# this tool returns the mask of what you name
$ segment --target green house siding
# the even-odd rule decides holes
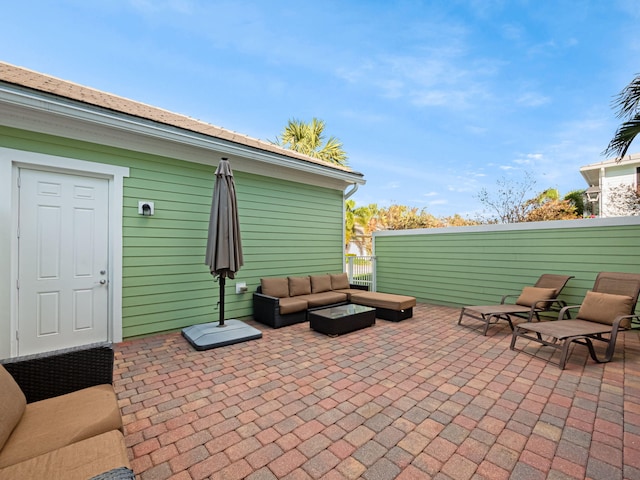
[[[204,264],[204,257],[215,167],[125,150],[0,127],[0,146],[96,162],[129,167],[130,175],[124,182],[123,215],[123,337],[129,337],[175,329],[194,324],[217,320],[219,287]],[[343,234],[342,229],[343,191],[235,171],[235,176],[245,265],[233,281],[228,279],[225,298],[225,314],[227,318],[252,316],[252,294],[263,276],[289,276],[342,271]],[[152,201],[155,205],[155,216],[145,217],[138,214],[138,200]],[[235,295],[235,285],[238,281],[247,283],[248,293]]]
[[[523,286],[533,284],[542,273],[566,274],[576,276],[567,285],[561,297],[570,304],[579,304],[587,290],[592,287],[598,271],[612,271],[640,273],[640,221],[629,219],[629,225],[594,226],[598,221],[575,221],[576,228],[567,228],[567,222],[562,222],[562,228],[548,228],[549,222],[544,222],[545,228],[484,231],[474,227],[467,229],[462,228],[450,233],[445,230],[399,235],[375,235],[375,253],[377,257],[377,285],[379,291],[410,294],[423,302],[455,306],[498,303],[503,294],[520,292]]]

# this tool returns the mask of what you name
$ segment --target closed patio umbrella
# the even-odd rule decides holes
[[[227,277],[233,279],[244,263],[243,258],[239,225],[235,185],[232,171],[227,158],[222,158],[215,172],[215,182],[209,223],[208,238],[205,258],[205,262],[214,278],[218,278],[220,289],[220,326],[224,326],[224,290]]]
[[[232,171],[227,158],[222,158],[215,172],[215,179],[209,223],[205,262],[214,278],[219,282],[219,319],[218,323],[199,324],[182,330],[183,336],[197,349],[202,350],[231,344],[253,339],[261,338],[262,332],[238,320],[229,320],[225,325],[225,286],[227,277],[233,279],[244,263],[241,242],[235,185]]]

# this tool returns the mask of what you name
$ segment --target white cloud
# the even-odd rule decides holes
[[[528,92],[519,96],[516,100],[517,104],[527,107],[536,107],[544,105],[550,103],[550,97],[534,92]]]

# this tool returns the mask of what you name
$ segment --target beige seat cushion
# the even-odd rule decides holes
[[[340,274],[330,274],[331,282],[331,290],[349,289],[350,287],[349,281],[347,273],[342,273]]]
[[[308,305],[307,301],[303,299],[299,298],[291,297],[285,298],[280,298],[279,303],[279,311],[281,315],[299,312],[307,309]]]
[[[546,288],[526,286],[522,291],[515,303],[519,305],[531,307],[536,301],[553,299],[557,291],[553,288]],[[535,306],[538,308],[548,308],[547,303],[543,304],[539,303]]]
[[[347,295],[343,293],[329,291],[315,294],[307,295],[300,297],[307,301],[309,308],[313,308],[332,304],[343,303],[347,301]]]
[[[261,278],[261,290],[264,295],[280,298],[287,297],[289,296],[289,288],[288,281],[286,277],[275,277],[271,278]]]
[[[306,295],[311,294],[311,286],[310,277],[306,276],[304,277],[288,277],[289,295],[292,297],[302,295]]]
[[[319,293],[326,292],[331,290],[331,280],[330,275],[327,274],[323,275],[316,275],[310,276],[311,286],[311,293]]]
[[[629,296],[601,293],[599,292],[588,291],[581,305],[576,318],[606,324],[612,324],[617,317],[623,315],[630,315],[633,307],[633,299]],[[624,328],[628,328],[631,320],[627,319],[620,325]]]
[[[344,289],[342,289],[332,290],[335,292],[342,293],[347,295],[347,301],[351,301],[351,297],[352,295],[362,293],[366,291],[367,290],[348,288]]]
[[[48,452],[25,461],[0,470],[0,480],[19,479],[72,480],[85,480],[119,467],[130,467],[123,435],[119,430],[113,430],[68,446]]]
[[[383,308],[391,310],[399,311],[414,307],[416,304],[416,300],[414,297],[392,294],[376,292],[364,292],[356,294],[352,294],[351,299],[352,303],[378,308]]]
[[[56,397],[28,404],[20,421],[15,428],[0,452],[0,468],[23,461],[93,436],[113,430],[122,429],[122,420],[115,393],[111,385],[99,385]]]
[[[19,386],[5,368],[0,365],[0,450],[4,446],[11,433],[19,422],[26,408],[26,398]]]

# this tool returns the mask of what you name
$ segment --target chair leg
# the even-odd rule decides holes
[[[520,330],[518,326],[515,326],[515,327],[512,333],[512,337],[510,345],[510,350],[515,350],[515,346],[516,340],[519,335],[519,330]]]
[[[569,353],[569,347],[571,343],[574,339],[569,340],[565,339],[562,346],[560,359],[558,364],[560,369],[564,370],[568,359]]]
[[[484,328],[483,331],[483,335],[486,336],[487,334],[488,328],[490,324],[490,319],[491,321],[492,316],[489,316],[487,319],[483,314],[482,317],[485,322]]]
[[[462,324],[461,323],[461,320],[465,313],[465,309],[464,306],[461,310],[461,311],[458,321],[458,325]]]

